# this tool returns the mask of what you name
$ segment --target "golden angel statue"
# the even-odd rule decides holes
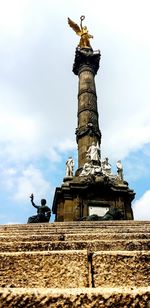
[[[80,23],[80,27],[74,22],[69,18],[68,19],[68,23],[72,29],[76,32],[76,34],[80,36],[80,41],[78,45],[78,46],[82,48],[87,48],[85,47],[91,48],[90,42],[90,38],[93,38],[93,36],[89,34],[86,26],[82,26],[82,22],[85,18],[86,17],[82,15],[80,18],[81,22]]]

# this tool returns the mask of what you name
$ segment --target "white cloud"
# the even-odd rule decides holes
[[[7,1],[2,1],[0,5],[0,31],[2,32],[4,31],[8,34],[10,33],[12,36],[12,33],[18,36],[22,32],[20,32],[22,28],[24,13],[24,9],[25,7],[23,3],[25,1],[21,1],[13,0],[13,2],[9,0],[5,0]],[[3,31],[2,30],[3,28]]]
[[[69,139],[70,138],[66,139],[65,140],[60,142],[58,146],[58,147],[61,152],[65,152],[71,150],[71,151],[76,149],[77,148],[77,144],[76,143],[74,139],[74,141]]]
[[[4,188],[4,189],[8,191],[12,191],[14,189],[15,185],[14,180],[17,174],[17,170],[14,168],[10,167],[10,168],[2,170],[1,173],[1,184]]]
[[[150,141],[150,125],[148,126],[143,127],[138,125],[139,124],[135,122],[132,124],[133,123],[127,124],[127,129],[124,125],[123,128],[120,123],[119,125],[119,129],[117,130],[113,129],[108,132],[104,133],[103,139],[102,142],[102,154],[104,151],[104,156],[110,155],[108,156],[110,156],[112,160],[122,159],[128,156],[128,154],[134,151],[136,151],[140,149],[146,144]]]
[[[22,167],[21,171],[19,173],[19,170],[13,168],[5,169],[2,174],[2,184],[6,191],[8,191],[10,195],[12,200],[19,202],[23,202],[27,200],[31,193],[35,194],[37,199],[39,199],[43,197],[49,193],[50,195],[52,192],[52,188],[50,184],[47,180],[45,180],[40,170],[32,165],[30,165],[25,168]]]
[[[17,114],[6,114],[2,113],[0,117],[0,127],[4,129],[0,133],[0,137],[2,142],[7,141],[7,140],[11,142],[12,140],[19,141],[19,142],[23,140],[24,141],[29,142],[27,143],[34,141],[32,140],[36,140],[36,130],[35,126],[34,119],[29,116],[25,116]]]
[[[141,179],[141,182],[140,187],[142,184],[142,178],[145,182],[146,178],[149,179],[150,161],[148,153],[150,147],[150,143],[148,144],[147,144],[139,151],[131,153],[124,161],[124,171],[125,177],[130,181],[128,182],[132,181],[134,182]]]
[[[150,190],[146,191],[142,197],[138,200],[134,202],[133,206],[134,218],[136,220],[150,220]]]
[[[45,195],[49,192],[50,194],[51,189],[50,185],[43,177],[40,170],[36,169],[31,164],[29,167],[24,170],[23,170],[22,174],[17,180],[17,189],[14,195],[14,199],[18,201],[25,201],[30,194],[33,193],[35,194],[37,198],[39,198]]]
[[[52,146],[47,149],[47,154],[46,155],[49,160],[54,163],[60,162],[61,160],[61,155],[60,157],[58,149]]]

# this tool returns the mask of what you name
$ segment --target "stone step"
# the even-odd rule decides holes
[[[126,220],[122,221],[96,221],[90,222],[86,221],[82,222],[61,222],[53,223],[33,224],[24,224],[20,225],[16,224],[10,225],[0,225],[0,232],[5,231],[11,230],[12,231],[16,231],[37,230],[41,231],[50,230],[56,229],[54,230],[63,229],[69,230],[72,229],[78,230],[76,229],[87,229],[87,228],[91,229],[95,229],[95,228],[99,229],[107,228],[105,229],[120,227],[125,229],[130,227],[135,228],[146,228],[150,229],[150,221],[139,221]]]
[[[47,288],[53,287],[54,288],[85,287],[89,287],[89,267],[88,260],[87,251],[59,251],[43,252],[37,251],[39,252],[32,252],[0,253],[0,287],[17,287],[26,288],[27,286],[32,288],[36,287]]]
[[[32,252],[0,253],[0,287],[24,288],[27,286],[30,288],[71,288],[94,287],[119,287],[120,285],[123,287],[142,287],[140,286],[148,287],[150,284],[150,252],[146,251],[98,251],[93,253],[89,253],[85,250],[72,250],[70,251],[42,251]]]
[[[55,233],[51,234],[47,233],[40,234],[36,234],[30,233],[29,235],[26,231],[26,234],[14,234],[13,232],[13,235],[8,233],[1,235],[0,236],[0,242],[17,242],[15,241],[24,242],[45,241],[51,242],[58,241],[85,241],[88,239],[89,241],[98,240],[131,240],[150,239],[150,233],[143,233],[145,232],[139,233],[133,233],[135,232],[129,233],[114,233],[110,232],[106,233],[96,233],[92,232],[90,233],[86,232],[82,233],[69,233],[71,234],[63,233]]]
[[[40,308],[54,308],[58,307],[73,308],[79,307],[86,308],[102,308],[125,307],[133,307],[150,308],[150,287],[131,288],[119,287],[117,288],[84,288],[80,289],[76,288],[72,289],[62,289],[24,288],[26,289],[18,288],[0,288],[0,307],[15,308],[17,307],[22,308],[29,308],[33,307]]]
[[[113,307],[145,307],[150,308],[150,254],[149,250],[150,246],[150,222],[120,221],[113,221],[109,222],[81,222],[22,225],[16,225],[0,226],[0,308],[7,307],[15,308],[20,307],[35,307],[39,308],[72,307],[98,307],[102,308]]]
[[[0,236],[10,234],[10,233],[17,236],[18,234],[20,235],[33,234],[34,231],[34,234],[45,234],[49,235],[54,234],[60,234],[64,233],[71,234],[89,233],[89,234],[93,233],[97,233],[102,234],[107,232],[110,233],[150,233],[150,228],[142,227],[136,227],[138,228],[133,227],[127,228],[128,227],[124,228],[121,227],[105,228],[98,229],[94,228],[77,229],[71,230],[73,229],[66,229],[60,228],[56,230],[51,230],[51,229],[46,232],[44,231],[46,230],[37,230],[39,229],[27,230],[29,229],[15,231],[11,230],[0,232]]]
[[[24,241],[19,241],[17,238],[17,241],[0,242],[0,252],[9,252],[30,251],[42,251],[73,250],[88,250],[88,252],[103,251],[108,251],[112,250],[113,251],[117,250],[126,251],[132,251],[138,250],[136,251],[146,250],[146,251],[150,250],[150,239],[140,240],[91,240],[85,240],[67,241],[69,240],[61,241],[28,241],[30,242]]]
[[[142,251],[140,252],[134,251],[130,252],[124,251],[126,252],[120,251],[110,251],[108,252],[95,252],[92,256],[92,261],[93,283],[94,287],[114,287],[123,286],[134,287],[134,286],[138,287],[142,286],[146,287],[150,286],[150,252],[146,252]]]
[[[130,240],[139,239],[150,239],[150,233],[138,232],[139,233],[134,232],[130,233],[119,233],[121,232],[116,233],[110,232],[97,233],[91,232],[93,233],[88,233],[88,230],[87,233],[73,234],[63,234],[59,235],[59,239],[60,239],[64,237],[65,240],[81,240],[79,241],[86,240],[91,240],[91,241],[95,239],[96,240],[110,240],[117,239],[115,240],[123,239],[121,240],[132,239]]]

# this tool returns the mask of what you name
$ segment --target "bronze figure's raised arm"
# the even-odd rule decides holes
[[[32,193],[30,197],[32,205],[37,209],[37,215],[32,216],[28,218],[28,222],[26,223],[42,223],[46,222],[48,223],[50,219],[51,215],[51,209],[46,205],[46,201],[45,199],[41,199],[41,205],[36,205],[33,200],[34,200],[34,196]]]
[[[82,15],[80,18],[81,22],[80,23],[80,27],[74,22],[69,18],[68,19],[68,23],[72,29],[76,32],[76,34],[80,36],[80,41],[78,45],[81,48],[91,48],[90,42],[90,38],[93,38],[93,36],[89,34],[89,33],[86,26],[82,26],[82,22],[85,18],[86,17]]]

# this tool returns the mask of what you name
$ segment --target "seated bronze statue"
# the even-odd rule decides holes
[[[110,208],[109,211],[108,210],[104,216],[99,216],[95,214],[89,216],[85,216],[80,219],[82,221],[101,221],[116,220],[123,220],[123,215],[122,211],[116,208]]]
[[[46,205],[46,201],[45,199],[41,199],[41,204],[40,206],[36,205],[33,201],[34,197],[32,193],[31,196],[30,195],[32,205],[37,209],[37,215],[32,216],[28,218],[28,222],[26,223],[42,223],[46,222],[48,223],[50,219],[51,215],[51,211],[49,207]]]

